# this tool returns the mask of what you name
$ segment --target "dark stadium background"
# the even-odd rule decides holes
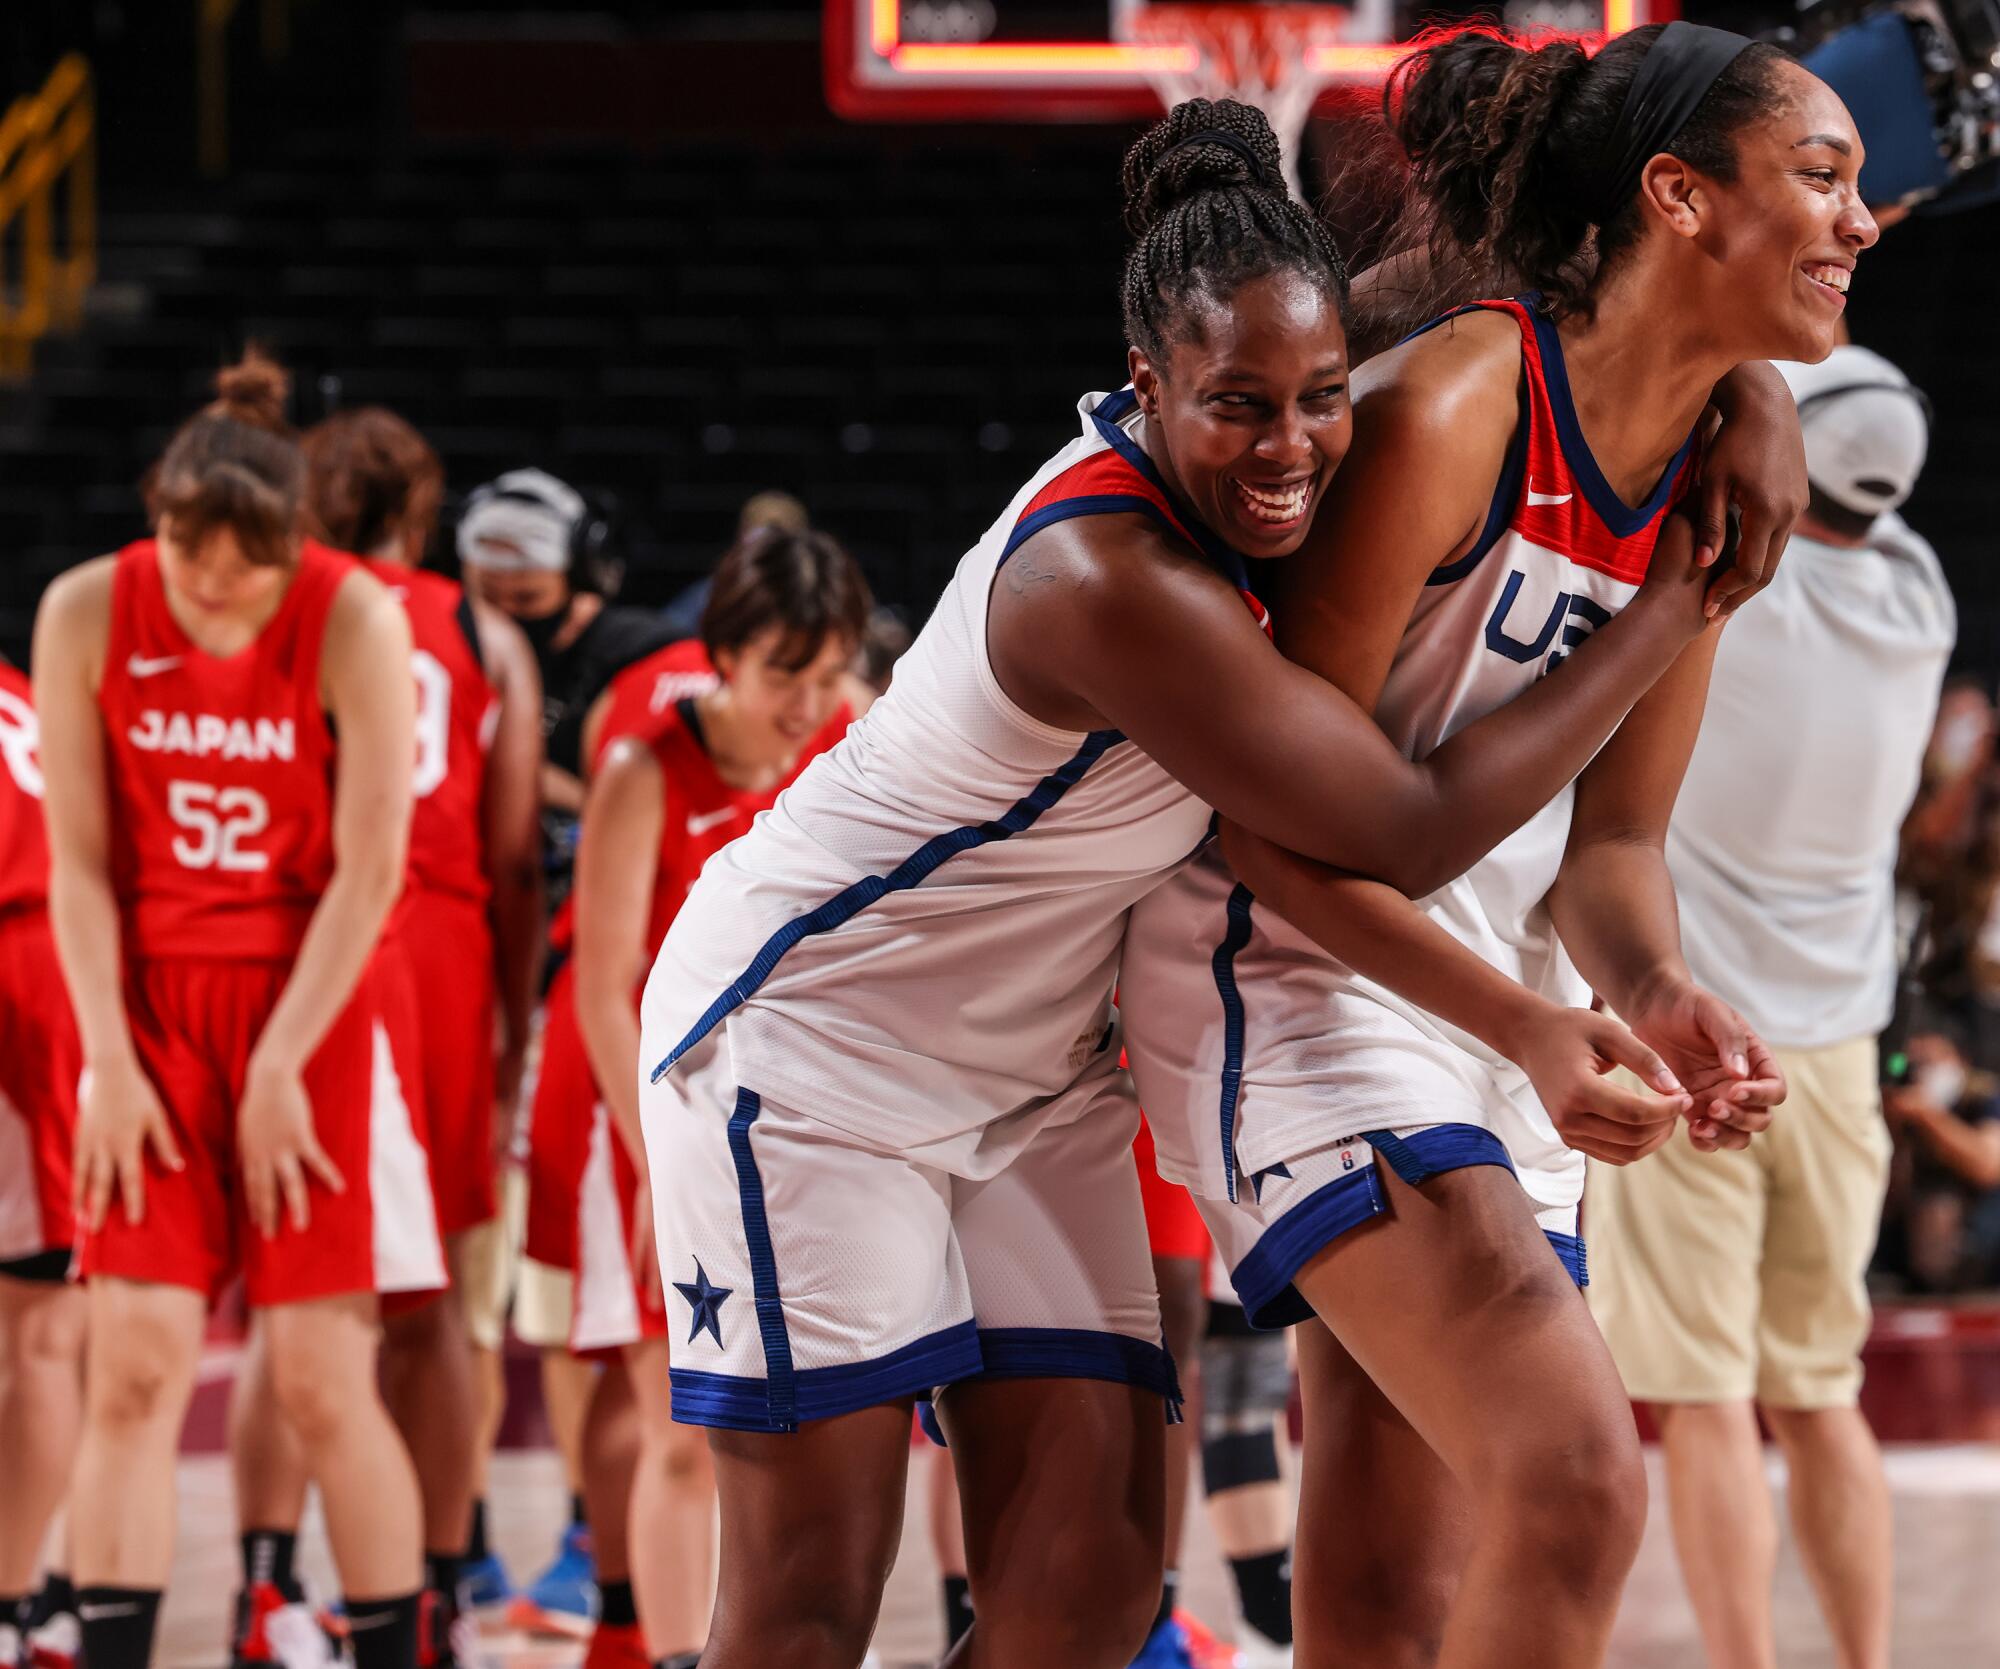
[[[390,403],[433,436],[460,491],[508,467],[537,463],[616,500],[631,601],[663,602],[713,563],[747,495],[782,486],[859,553],[880,593],[922,619],[955,559],[1070,428],[1074,397],[1121,380],[1116,159],[1133,129],[1107,126],[853,126],[832,116],[821,88],[818,0],[571,6],[294,3],[285,50],[266,53],[261,0],[241,4],[230,30],[228,170],[210,179],[198,169],[193,6],[140,0],[10,0],[0,8],[0,104],[37,85],[63,49],[85,50],[98,80],[102,251],[101,288],[84,334],[43,342],[27,386],[0,390],[0,652],[23,657],[35,599],[51,574],[143,531],[135,481],[221,360],[255,335],[298,373],[298,420],[312,421],[334,400]],[[1900,362],[1936,401],[1932,463],[1907,515],[1941,550],[1962,605],[1961,663],[1989,677],[2000,665],[2000,575],[1994,563],[1997,209],[1914,219],[1864,260],[1850,315],[1856,337]],[[1690,6],[1689,15],[1741,23],[1746,9]]]

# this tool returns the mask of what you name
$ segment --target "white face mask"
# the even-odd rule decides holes
[[[1916,1085],[1928,1100],[1948,1110],[1956,1108],[1965,1091],[1968,1073],[1965,1067],[1956,1061],[1939,1061],[1922,1068],[1916,1076]]]

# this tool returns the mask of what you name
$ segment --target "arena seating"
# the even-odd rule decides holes
[[[627,525],[633,596],[660,601],[710,566],[750,492],[783,486],[856,548],[882,594],[924,611],[949,564],[1069,429],[1076,395],[1123,378],[1117,308],[1116,131],[1015,130],[998,165],[990,145],[916,132],[885,148],[874,135],[836,135],[760,149],[708,141],[650,155],[582,150],[528,164],[492,149],[417,147],[390,154],[359,153],[353,140],[302,135],[189,210],[158,191],[111,197],[102,221],[104,291],[83,336],[45,343],[34,384],[0,411],[0,448],[34,467],[0,470],[0,543],[19,563],[0,622],[0,648],[25,648],[27,606],[49,574],[133,536],[140,523],[135,481],[217,364],[248,334],[264,341],[298,373],[298,420],[321,416],[329,401],[390,403],[433,435],[457,488],[531,461],[614,495]]]

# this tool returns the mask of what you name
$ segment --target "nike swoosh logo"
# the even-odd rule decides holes
[[[1532,506],[1548,506],[1559,505],[1569,502],[1573,497],[1572,493],[1553,494],[1540,492],[1530,489],[1527,494],[1527,505]]]
[[[123,1616],[137,1615],[142,1607],[136,1602],[114,1604],[88,1604],[80,1606],[78,1614],[83,1621],[96,1621]]]
[[[180,665],[183,657],[175,656],[148,658],[135,653],[128,659],[127,668],[129,675],[137,679],[144,679],[170,670]]]
[[[392,1611],[366,1615],[349,1612],[346,1625],[349,1633],[368,1631],[393,1623],[396,1619],[396,1614]]]
[[[704,816],[690,816],[687,820],[687,833],[691,836],[698,835],[710,829],[735,818],[738,814],[735,808],[727,808]]]

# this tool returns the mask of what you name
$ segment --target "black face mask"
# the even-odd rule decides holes
[[[550,612],[540,616],[515,616],[515,621],[527,638],[539,664],[545,665],[550,656],[554,640],[567,622],[570,610],[567,601]]]

